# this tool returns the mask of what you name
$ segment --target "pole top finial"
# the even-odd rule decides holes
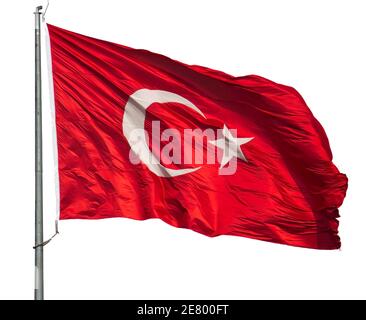
[[[41,6],[37,6],[36,8],[36,12],[35,13],[37,14],[41,14],[41,11],[43,7]]]

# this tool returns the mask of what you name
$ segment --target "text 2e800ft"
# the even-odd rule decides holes
[[[190,304],[188,305],[181,305],[181,308],[180,313],[183,315],[226,315],[228,310],[228,305],[212,305],[214,304],[208,305]]]

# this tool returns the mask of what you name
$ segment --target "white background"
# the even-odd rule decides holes
[[[327,132],[334,155],[334,162],[349,178],[349,191],[341,209],[340,230],[343,245],[340,251],[319,251],[285,246],[237,237],[224,236],[209,238],[188,230],[178,229],[156,220],[142,222],[124,219],[111,219],[96,221],[61,221],[59,236],[45,248],[45,298],[50,299],[261,299],[301,299],[366,298],[366,209],[365,140],[366,116],[365,85],[366,65],[365,34],[366,28],[365,1],[221,1],[148,1],[90,1],[52,0],[47,15],[48,22],[70,30],[130,46],[158,52],[190,64],[199,64],[235,75],[257,74],[294,87],[300,92]],[[43,1],[2,1],[0,68],[1,93],[0,142],[0,240],[1,254],[0,277],[0,299],[33,299],[34,180],[34,7]],[[52,233],[55,214],[54,179],[46,64],[44,70],[44,151],[45,239]]]

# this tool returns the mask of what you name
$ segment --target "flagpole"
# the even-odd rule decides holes
[[[41,85],[41,54],[40,21],[42,6],[38,6],[34,12],[35,16],[35,277],[34,300],[43,300],[44,296],[43,261],[43,245],[39,245],[43,243],[43,202],[42,153],[42,108]]]

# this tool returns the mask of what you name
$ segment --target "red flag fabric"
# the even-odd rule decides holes
[[[320,249],[335,249],[341,247],[338,232],[338,209],[344,199],[347,187],[347,178],[334,166],[327,137],[322,127],[314,117],[302,98],[294,89],[254,75],[237,77],[199,66],[187,65],[161,55],[92,38],[48,25],[52,64],[56,122],[60,195],[60,219],[94,219],[120,217],[142,220],[152,218],[158,218],[175,227],[188,228],[208,236],[235,235],[289,245]],[[196,141],[188,138],[184,133],[194,129]],[[196,158],[198,146],[205,152]]]

